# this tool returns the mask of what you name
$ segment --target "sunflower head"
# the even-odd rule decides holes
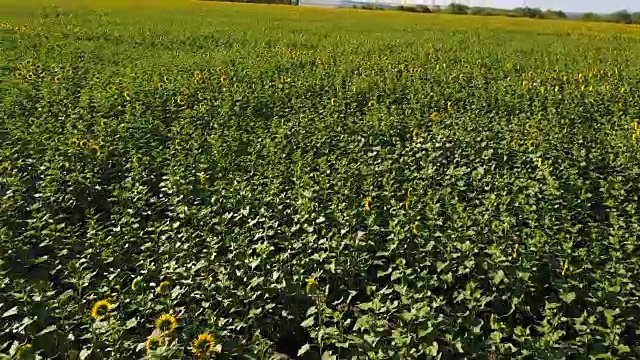
[[[417,222],[413,224],[412,229],[412,233],[415,235],[419,235],[420,232],[419,227],[419,223]]]
[[[154,335],[152,335],[147,338],[145,345],[147,352],[151,352],[156,351],[160,346],[161,348],[164,344],[164,339],[160,336]]]
[[[169,314],[162,314],[156,321],[156,329],[161,333],[170,333],[174,331],[177,327],[177,320],[173,315]]]
[[[367,197],[364,201],[364,207],[365,211],[370,211],[371,209],[372,201],[371,197]]]
[[[74,137],[69,140],[69,146],[72,147],[77,147],[79,145],[79,141],[77,137]]]
[[[92,308],[91,313],[91,317],[95,320],[103,319],[103,318],[107,317],[109,312],[111,309],[113,305],[107,300],[100,300],[95,303]]]
[[[142,282],[142,278],[140,277],[138,277],[134,279],[131,285],[131,289],[134,291],[136,291],[141,288]]]
[[[95,145],[90,145],[89,148],[90,153],[96,156],[99,156],[101,152],[100,148],[99,146],[94,144]]]
[[[209,333],[203,333],[193,340],[192,345],[192,352],[195,356],[200,357],[204,357],[208,355],[214,351],[215,345],[215,338]]]
[[[563,277],[566,276],[567,272],[568,268],[569,270],[569,265],[568,260],[565,260],[564,267],[563,265],[562,275]]]
[[[33,358],[34,352],[33,354],[33,349],[31,344],[25,344],[21,346],[20,347],[16,355],[16,359],[29,359]]]
[[[435,112],[430,115],[431,119],[436,122],[440,121],[442,118],[441,114],[439,112]]]
[[[314,278],[310,277],[311,278],[307,279],[306,288],[306,292],[309,293],[312,291],[315,286],[317,286],[317,282]]]
[[[170,288],[170,282],[168,281],[162,281],[158,287],[156,291],[158,295],[166,294],[169,292]]]

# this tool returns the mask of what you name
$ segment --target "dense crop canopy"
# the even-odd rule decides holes
[[[51,358],[230,357],[266,358],[277,352],[305,358],[410,358],[474,356],[482,358],[640,357],[640,165],[640,28],[608,24],[245,5],[185,2],[82,2],[61,0],[56,7],[35,1],[0,0],[0,313],[0,353]]]

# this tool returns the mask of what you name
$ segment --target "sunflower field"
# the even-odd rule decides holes
[[[218,3],[177,0],[158,1],[0,0],[0,359],[171,359],[194,358],[247,359],[291,358],[304,359],[587,359],[640,358],[640,27],[593,23]]]

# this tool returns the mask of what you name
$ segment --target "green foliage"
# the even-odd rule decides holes
[[[535,18],[539,18],[537,19],[543,18],[543,12],[541,9],[537,8],[523,7],[525,8],[515,8],[512,12],[517,16],[522,17]]]
[[[377,12],[178,1],[60,2],[60,7],[2,0],[0,83],[0,353],[9,356],[80,359],[189,358],[198,335],[211,334],[216,343],[203,349],[220,358],[264,359],[276,353],[301,358],[554,358],[640,358],[640,254],[640,122],[640,39],[637,28],[612,25],[439,15],[424,17],[398,12]]]
[[[451,3],[447,8],[447,12],[451,13],[452,14],[468,14],[470,9],[470,7],[466,5],[462,4],[455,3]]]
[[[627,24],[631,24],[633,21],[632,15],[627,11],[626,10],[622,10],[612,14],[612,17],[615,22],[620,23]]]
[[[409,12],[426,13],[431,13],[432,11],[428,6],[424,5],[417,5],[413,6],[413,5],[408,6],[404,5],[406,6],[398,6],[397,10]]]

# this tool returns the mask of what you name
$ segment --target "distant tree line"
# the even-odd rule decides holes
[[[206,1],[217,1],[226,2],[245,3],[249,3],[270,4],[293,5],[297,5],[299,4],[299,0],[203,0]]]
[[[614,22],[618,23],[627,24],[640,24],[640,12],[631,13],[625,10],[620,11],[607,15],[603,15],[592,13],[586,13],[582,15],[582,19],[588,21]]]
[[[503,9],[483,7],[476,7],[460,4],[451,4],[443,8],[437,7],[431,8],[425,5],[409,6],[402,6],[395,8],[398,10],[412,12],[428,13],[435,12],[441,12],[453,14],[489,16],[500,16],[541,19],[565,19],[569,17],[562,11],[544,10],[539,8],[521,7],[513,9]],[[607,15],[591,13],[585,13],[578,19],[588,21],[613,22],[627,24],[640,24],[640,12],[631,13],[625,10],[623,10]]]
[[[375,3],[364,2],[352,6],[355,8],[373,10],[383,10],[394,9],[402,11],[421,13],[441,12],[445,13],[467,15],[490,16],[501,16],[525,18],[546,19],[565,19],[569,17],[562,11],[542,10],[539,8],[521,7],[513,9],[504,9],[484,7],[474,7],[466,5],[453,3],[443,8],[438,6],[434,7],[430,7],[426,5],[405,5],[397,7]],[[591,13],[584,13],[579,19],[587,21],[612,22],[626,24],[640,24],[640,12],[631,13],[625,10],[623,10],[607,15]],[[248,3],[276,4],[299,5],[300,0],[204,0],[207,1],[218,1]]]

